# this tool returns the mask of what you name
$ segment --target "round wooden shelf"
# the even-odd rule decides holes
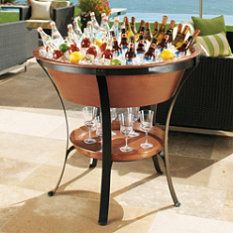
[[[128,139],[128,143],[133,149],[133,151],[125,153],[121,152],[119,148],[125,144],[125,140],[124,137],[119,130],[116,123],[112,127],[116,135],[112,136],[112,161],[129,161],[140,160],[151,157],[158,153],[163,149],[164,141],[164,131],[157,127],[153,127],[149,133],[148,139],[150,143],[154,144],[153,148],[147,149],[140,148],[140,144],[145,141],[145,133],[141,131],[138,124],[134,127],[135,131],[139,132],[140,135],[136,137],[131,137]],[[84,139],[87,138],[88,132],[86,126],[79,127],[81,128],[76,129],[71,133],[70,138],[71,141],[79,153],[80,153],[88,157],[94,158],[99,160],[102,159],[102,152],[100,152],[100,139],[96,136],[95,132],[92,132],[92,136],[98,141],[94,144],[90,145],[84,143]]]

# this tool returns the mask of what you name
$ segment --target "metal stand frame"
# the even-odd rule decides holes
[[[108,221],[109,200],[110,192],[111,169],[112,165],[111,150],[111,125],[110,106],[106,76],[110,74],[113,75],[125,75],[134,73],[136,75],[148,73],[159,73],[182,69],[189,69],[189,75],[194,69],[198,62],[198,56],[181,64],[172,64],[162,67],[156,67],[129,70],[131,69],[123,69],[119,70],[115,69],[99,69],[93,68],[67,67],[64,65],[59,64],[59,65],[47,63],[37,59],[38,62],[49,78],[53,85],[57,93],[61,103],[65,117],[67,138],[65,157],[61,173],[58,181],[54,189],[48,193],[49,196],[53,196],[59,187],[61,181],[64,174],[65,168],[69,153],[74,149],[74,145],[69,148],[69,130],[67,114],[64,103],[57,87],[45,67],[61,71],[71,72],[72,73],[95,74],[98,84],[102,116],[103,134],[103,146],[102,167],[101,190],[99,216],[99,225],[106,225]],[[165,173],[170,193],[176,207],[180,206],[180,203],[177,198],[170,173],[170,169],[168,147],[169,128],[172,111],[178,96],[183,85],[186,80],[182,79],[182,80],[173,97],[167,116],[165,130],[165,138],[164,151],[159,154],[152,157],[156,171],[160,174],[162,174],[157,155],[162,157],[165,167]],[[95,167],[97,163],[97,159],[91,159],[89,167],[91,168]]]

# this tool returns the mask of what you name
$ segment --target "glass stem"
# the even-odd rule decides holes
[[[148,131],[146,131],[145,134],[145,144],[148,144]]]
[[[126,136],[125,139],[125,148],[129,147],[128,146],[128,136]]]
[[[92,139],[91,134],[91,127],[88,127],[88,139]]]

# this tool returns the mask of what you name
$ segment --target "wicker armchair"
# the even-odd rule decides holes
[[[194,71],[191,76],[186,82],[183,87],[175,105],[171,121],[171,125],[174,126],[204,129],[219,131],[219,130],[233,132],[233,58],[207,57],[201,57],[199,65]],[[169,104],[170,103],[163,103],[158,106],[157,117],[156,121],[160,124],[165,124],[165,119]],[[233,52],[233,32],[227,32],[227,37],[232,50]],[[187,73],[183,74],[187,76]],[[192,129],[190,129],[191,133]]]
[[[26,23],[22,21],[18,21],[20,22],[16,22],[0,24],[0,55],[1,53],[0,60],[0,75],[9,71],[13,67],[25,63],[29,58],[33,57],[33,50],[38,47],[38,34],[36,30],[30,30],[26,28]]]
[[[25,6],[19,7],[19,16],[20,20],[25,20],[28,28],[32,28],[35,29],[41,26],[46,32],[50,34],[51,30],[50,29],[50,22],[53,21],[55,22],[58,29],[62,36],[66,36],[67,34],[67,25],[71,23],[73,19],[75,6],[71,5],[72,6],[58,7],[56,5],[56,9],[55,7],[51,8],[51,20],[43,22],[41,21],[43,20],[33,20],[32,24],[30,19],[31,15],[31,6]]]

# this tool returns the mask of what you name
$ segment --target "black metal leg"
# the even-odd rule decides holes
[[[173,98],[168,111],[165,128],[165,133],[164,152],[164,156],[162,157],[164,161],[165,167],[165,171],[168,185],[173,201],[175,206],[178,207],[181,205],[179,201],[178,200],[173,184],[170,172],[169,151],[168,153],[168,139],[170,122],[171,116],[175,103],[180,92],[184,84],[187,79],[191,74],[193,71],[195,67],[189,70],[189,74],[186,76],[187,78],[182,80],[182,82],[179,86]]]
[[[68,156],[71,151],[75,149],[74,146],[71,146],[69,149],[69,130],[68,119],[66,110],[65,105],[58,89],[52,78],[48,72],[41,63],[40,59],[39,61],[38,59],[37,61],[44,71],[51,82],[53,86],[56,91],[62,106],[64,115],[65,116],[66,130],[66,142],[65,157],[61,173],[57,183],[55,187],[52,191],[48,192],[49,197],[50,196],[53,196],[56,192],[59,186],[61,181],[64,174],[65,169]]]
[[[163,173],[160,166],[158,158],[159,155],[157,154],[153,156],[152,159],[154,164],[155,170],[156,170],[158,174],[163,174]]]
[[[95,168],[97,164],[97,159],[91,158],[90,159],[89,168]]]
[[[97,80],[99,89],[100,100],[101,106],[103,134],[102,163],[102,167],[101,190],[100,204],[99,217],[99,221],[98,221],[100,225],[106,225],[108,221],[109,198],[110,192],[111,169],[112,165],[111,146],[111,125],[110,108],[108,92],[106,77],[101,75],[96,76]]]

